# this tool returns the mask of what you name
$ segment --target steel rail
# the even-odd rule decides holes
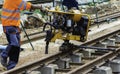
[[[45,36],[45,33],[41,33],[43,34],[37,34],[33,36],[30,37],[30,41],[33,42],[37,40],[45,38],[46,34]],[[21,40],[21,45],[28,43],[29,43],[28,39],[24,38],[26,39]],[[7,43],[3,44],[1,45],[7,45]]]
[[[17,74],[17,73],[20,73],[26,70],[31,70],[31,69],[34,69],[37,66],[37,67],[40,66],[41,64],[45,64],[47,62],[47,63],[50,63],[52,61],[59,58],[58,57],[62,57],[70,53],[69,52],[66,54],[66,53],[58,52],[59,53],[53,54],[53,55],[38,60],[38,61],[35,61],[36,62],[30,63],[28,65],[21,66],[5,72],[3,72],[3,74]],[[90,44],[94,42],[101,40],[102,39],[108,37],[111,35],[115,34],[116,33],[120,32],[120,30],[118,30],[111,33],[100,37],[93,40],[91,40],[83,44],[82,44],[84,46],[84,45],[87,45]],[[98,60],[100,59],[102,60],[102,59],[105,59],[103,57],[109,57],[106,55],[113,54],[113,52],[111,52],[103,56],[102,58],[99,58]],[[78,68],[71,72],[70,73],[73,73],[73,72],[78,70]],[[73,52],[77,51],[78,50],[72,49]],[[86,67],[85,65],[83,67]],[[95,62],[95,60],[93,62]],[[80,68],[81,69],[81,67]],[[97,60],[96,60],[97,61]],[[88,64],[89,65],[89,64]],[[69,74],[69,73],[68,73]]]
[[[98,22],[96,18],[93,18],[93,20],[97,23],[104,22],[105,21],[109,21],[116,18],[120,17],[120,11],[116,12],[102,16],[99,16],[98,18]]]

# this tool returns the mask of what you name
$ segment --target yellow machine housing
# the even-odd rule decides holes
[[[70,20],[75,23],[73,24],[76,25],[76,23],[80,21],[83,16],[87,18],[88,22],[87,20],[87,25],[86,26],[84,38],[81,38],[81,35],[73,34],[72,33],[73,30],[71,29],[72,30],[69,32],[64,31],[62,28],[55,29],[57,28],[53,28],[52,33],[53,35],[50,41],[54,42],[56,39],[69,40],[73,40],[82,41],[83,42],[87,40],[89,25],[90,27],[90,20],[91,22],[90,17],[89,15],[80,13],[80,11],[78,10],[73,10],[66,12],[58,10],[47,10],[54,15],[51,16],[58,16],[56,18],[54,17],[51,22],[53,22],[54,18],[55,19],[60,22],[64,22],[63,21],[63,19],[59,19],[59,17],[64,16],[68,17],[69,19]],[[81,24],[77,24],[80,26],[81,26]],[[71,26],[71,28],[74,27],[75,26]],[[67,20],[65,19],[64,19],[65,22]],[[61,24],[57,24],[58,26]],[[64,25],[63,26],[64,28]]]

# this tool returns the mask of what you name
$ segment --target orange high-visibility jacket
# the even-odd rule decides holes
[[[1,17],[3,27],[4,26],[14,26],[18,27],[20,24],[20,11],[23,10],[30,9],[31,7],[31,3],[27,2],[23,0],[4,0],[4,4],[3,5]]]

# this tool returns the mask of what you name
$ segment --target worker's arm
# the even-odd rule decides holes
[[[23,10],[28,10],[33,9],[31,10],[38,9],[42,10],[42,6],[37,4],[38,5],[34,4],[33,4],[29,2],[27,2],[23,0],[19,0],[15,2],[15,3],[18,8],[18,9]]]
[[[40,9],[41,12],[46,12],[46,9],[41,6],[43,5],[38,5],[32,4],[31,7],[30,11],[31,10]]]

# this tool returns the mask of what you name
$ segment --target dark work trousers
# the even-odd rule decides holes
[[[63,0],[62,4],[68,8],[68,10],[72,8],[72,7],[76,7],[74,8],[79,9],[78,4],[79,3],[75,0]]]
[[[7,50],[4,50],[1,54],[2,57],[4,57],[8,58],[7,63],[7,68],[8,70],[14,68],[18,62],[20,50],[20,31],[18,27],[10,26],[5,26],[4,28],[4,32],[5,32],[8,43],[8,45],[6,49]]]

